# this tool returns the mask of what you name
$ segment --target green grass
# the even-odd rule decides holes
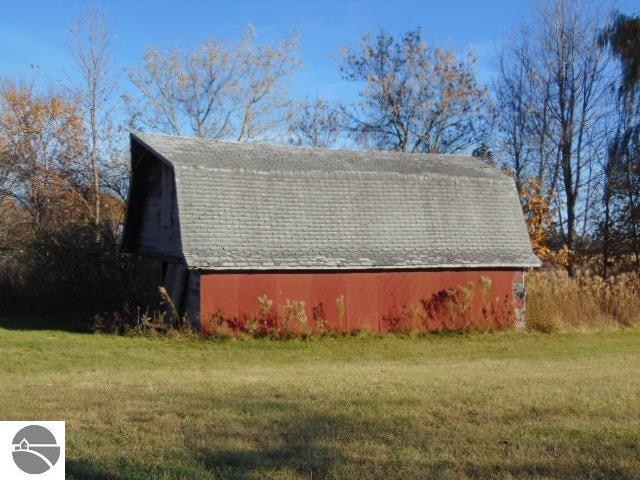
[[[303,341],[169,339],[75,334],[47,331],[0,330],[0,418],[67,420],[67,474],[70,478],[107,479],[164,478],[385,479],[434,478],[640,478],[640,329],[547,335],[527,333],[479,334],[406,338],[357,337]]]

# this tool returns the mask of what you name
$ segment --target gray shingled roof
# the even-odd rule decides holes
[[[278,269],[443,268],[518,268],[538,266],[540,260],[533,254],[513,179],[471,157],[461,156],[365,152],[223,142],[212,140],[136,133],[132,136],[174,167],[184,256],[190,267],[208,269]]]

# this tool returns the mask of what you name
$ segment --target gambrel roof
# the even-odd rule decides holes
[[[533,253],[513,179],[475,158],[466,156],[356,151],[224,142],[215,140],[134,133],[131,140],[174,169],[182,253],[189,267],[214,270],[317,269],[526,268],[540,265]]]

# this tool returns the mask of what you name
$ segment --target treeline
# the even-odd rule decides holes
[[[114,67],[113,43],[115,36],[103,11],[93,9],[73,24],[68,43],[77,81],[60,81],[47,87],[37,79],[4,78],[0,83],[0,250],[5,294],[29,275],[16,266],[30,264],[22,257],[50,238],[117,242],[123,219],[128,182],[127,131],[131,129],[249,142],[266,141],[318,147],[340,147],[436,153],[472,152],[481,161],[493,163],[514,175],[535,249],[544,260],[565,266],[570,274],[585,263],[603,276],[640,267],[640,18],[572,0],[550,0],[531,8],[527,19],[513,29],[498,53],[492,84],[484,86],[475,73],[475,55],[429,44],[419,28],[396,37],[384,32],[364,35],[358,44],[344,47],[335,65],[343,80],[359,86],[359,99],[353,103],[317,98],[295,101],[290,94],[290,81],[303,62],[298,56],[299,36],[294,35],[277,44],[259,43],[251,25],[238,42],[209,38],[190,49],[163,50],[151,44],[138,64],[121,73]],[[82,232],[92,224],[93,234],[68,235],[69,229]]]

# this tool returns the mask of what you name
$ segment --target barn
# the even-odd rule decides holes
[[[126,249],[160,264],[164,282],[178,308],[203,331],[267,331],[271,329],[352,331],[431,330],[470,328],[505,328],[521,322],[525,299],[525,278],[527,270],[540,265],[533,253],[513,179],[471,156],[355,151],[225,142],[198,138],[131,133],[131,182],[128,210],[123,236]]]

